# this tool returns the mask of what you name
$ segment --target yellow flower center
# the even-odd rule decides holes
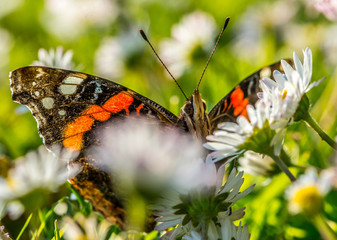
[[[320,212],[322,207],[322,197],[319,192],[316,186],[310,185],[312,186],[307,186],[301,189],[297,192],[293,198],[293,201],[299,205],[302,208],[303,212],[304,212],[310,215],[314,215]]]

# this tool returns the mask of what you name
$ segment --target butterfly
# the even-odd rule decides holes
[[[264,77],[272,77],[271,73],[275,70],[283,71],[279,62],[259,70],[243,80],[213,107],[209,113],[206,112],[206,102],[202,99],[198,88],[194,90],[192,96],[188,98],[182,108],[178,117],[157,103],[124,86],[102,78],[79,72],[54,68],[35,66],[30,66],[17,69],[10,73],[10,84],[13,101],[26,105],[30,109],[38,124],[38,130],[43,139],[46,146],[60,145],[69,150],[81,152],[75,161],[82,166],[80,174],[68,180],[83,197],[91,202],[94,209],[121,228],[125,227],[125,211],[122,203],[114,191],[111,176],[97,167],[95,160],[86,155],[86,151],[90,146],[99,142],[98,136],[93,133],[101,128],[103,124],[114,124],[115,119],[127,118],[131,116],[138,116],[147,118],[182,130],[202,141],[216,130],[219,123],[229,121],[235,122],[237,117],[242,116],[247,117],[246,105],[250,104],[254,105],[258,98],[256,94],[260,91],[259,80]]]

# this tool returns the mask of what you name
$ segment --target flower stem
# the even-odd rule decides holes
[[[311,220],[313,221],[315,225],[318,229],[321,235],[324,239],[335,240],[337,240],[337,238],[336,234],[327,223],[325,218],[320,214],[318,214]]]
[[[296,178],[294,176],[289,170],[287,166],[282,160],[279,156],[277,156],[274,154],[269,154],[269,155],[277,164],[284,173],[288,176],[291,181],[292,182],[296,181]]]
[[[313,119],[309,112],[307,112],[303,118],[304,121],[311,127],[316,131],[321,138],[323,140],[329,144],[334,150],[337,150],[337,143],[331,138],[326,134],[324,130],[322,130],[318,123]]]

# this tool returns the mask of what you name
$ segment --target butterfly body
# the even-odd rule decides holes
[[[81,152],[76,160],[82,167],[80,173],[69,181],[83,197],[91,202],[95,210],[121,227],[125,227],[125,213],[123,205],[113,189],[113,180],[108,174],[97,167],[97,160],[89,156],[86,151],[91,145],[100,144],[101,139],[93,133],[104,126],[113,125],[117,121],[130,117],[141,117],[158,122],[164,126],[177,128],[192,135],[201,142],[205,141],[206,136],[212,134],[217,127],[218,123],[228,121],[235,121],[238,116],[247,116],[246,105],[256,103],[259,89],[259,80],[264,76],[270,77],[273,69],[280,69],[281,65],[277,63],[258,71],[245,79],[228,94],[207,114],[206,109],[206,103],[201,97],[198,89],[194,90],[193,94],[182,107],[180,115],[176,116],[168,110],[149,99],[119,84],[97,77],[79,72],[45,67],[33,66],[25,67],[14,70],[10,76],[10,83],[13,101],[26,105],[30,109],[38,124],[38,129],[47,147],[58,145],[72,151]]]

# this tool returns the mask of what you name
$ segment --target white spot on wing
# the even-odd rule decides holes
[[[84,79],[76,76],[71,75],[67,77],[63,80],[63,83],[72,84],[76,84],[78,85],[82,83]]]
[[[43,107],[47,109],[49,109],[53,108],[54,103],[54,99],[50,97],[45,97],[47,98],[43,98],[42,101],[41,99]]]
[[[62,116],[64,116],[66,113],[66,111],[64,110],[59,110],[58,114]]]
[[[39,91],[35,91],[34,95],[35,94],[38,98],[40,96],[40,92]]]
[[[75,85],[68,85],[64,84],[60,86],[59,85],[59,90],[61,93],[61,94],[65,95],[69,95],[75,93],[77,89],[77,86]]]

